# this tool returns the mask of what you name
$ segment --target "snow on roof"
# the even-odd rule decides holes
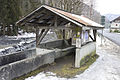
[[[44,5],[45,8],[54,10],[54,11],[59,13],[71,19],[81,23],[82,24],[88,27],[95,27],[99,28],[103,28],[105,27],[87,18],[82,15],[81,16],[79,15],[74,14],[67,12],[66,12],[62,10],[61,10],[51,7]]]
[[[84,21],[89,24],[91,24],[87,26],[94,26],[99,27],[103,27],[103,26],[89,19],[82,15],[81,16],[74,14],[71,15],[79,18],[79,19]]]

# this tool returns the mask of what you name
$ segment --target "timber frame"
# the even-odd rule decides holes
[[[86,29],[91,30],[92,28],[93,32],[94,38],[90,35],[88,36],[94,41],[96,41],[96,34],[98,29],[101,29],[105,28],[103,26],[98,24],[91,20],[83,16],[78,15],[74,14],[61,10],[57,8],[52,7],[45,5],[44,5],[40,7],[17,22],[16,25],[24,26],[35,27],[36,29],[36,47],[38,47],[38,46],[41,42],[50,29],[56,29],[60,30],[58,29],[62,30],[62,35],[64,40],[65,38],[65,30],[70,29],[68,30],[72,30],[76,27],[80,27],[81,29],[80,34],[82,34],[82,29],[84,28],[88,28]],[[70,26],[68,27],[65,26],[68,24],[70,24]]]

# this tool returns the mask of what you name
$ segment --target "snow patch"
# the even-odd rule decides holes
[[[34,33],[28,33],[26,32],[21,35],[15,36],[18,38],[27,38],[30,37],[28,38],[32,37],[36,37],[36,34]]]
[[[38,74],[38,75],[30,77],[24,80],[68,80],[64,78],[59,78],[54,75],[57,75],[51,72],[47,72],[47,73],[42,72]]]
[[[89,27],[90,25],[98,27],[103,27],[103,26],[89,19],[82,15],[80,16],[75,14],[71,14],[74,16],[80,19],[81,20],[82,20],[87,23],[90,24]]]

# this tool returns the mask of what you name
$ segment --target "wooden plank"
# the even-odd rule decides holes
[[[20,23],[21,27],[23,25],[25,25],[25,23],[38,16],[42,13],[46,11],[47,10],[42,10],[42,7],[40,11],[35,10],[37,11],[34,11],[24,18],[17,22],[18,26]]]
[[[74,28],[76,27],[71,27],[59,26],[58,27],[50,26],[53,24],[55,23],[53,23],[50,25],[41,25],[31,24],[28,23],[27,26],[31,27],[36,26],[38,26],[40,30],[41,29],[66,29],[70,30]]]
[[[90,30],[88,30],[88,42],[89,40]]]
[[[38,23],[26,23],[25,26],[33,27],[34,26],[49,26],[51,24],[43,23],[45,24],[41,23],[42,24]]]
[[[44,17],[39,18],[34,21],[34,23],[39,23],[40,21],[44,21],[48,22],[49,21],[53,19],[54,17],[54,15],[46,14],[45,13]],[[47,21],[47,20],[48,20],[48,21]]]

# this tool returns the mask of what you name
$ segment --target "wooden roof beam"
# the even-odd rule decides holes
[[[45,13],[45,9],[41,8],[40,10],[33,12],[27,16],[20,20],[15,24],[19,24],[17,25],[21,24],[19,25],[25,25],[25,23],[38,16],[41,14],[43,14],[44,11]]]

